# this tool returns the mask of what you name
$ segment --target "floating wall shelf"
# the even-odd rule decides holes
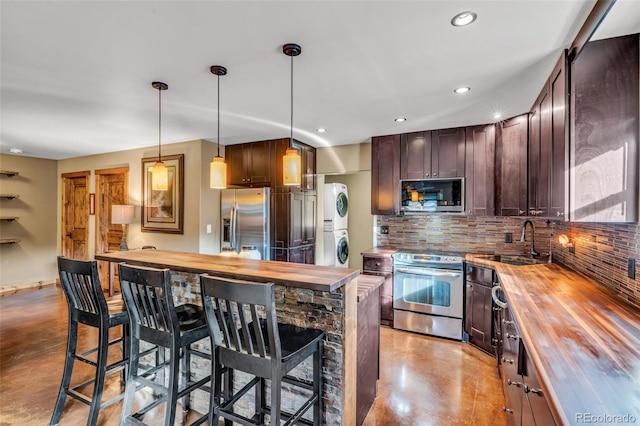
[[[19,198],[19,195],[17,194],[0,194],[0,198],[12,199]]]
[[[0,170],[0,175],[5,175],[3,176],[11,177],[19,175],[19,172],[13,171]]]
[[[0,244],[14,244],[20,242],[20,240],[15,238],[8,238],[6,239],[0,239]]]
[[[14,221],[19,219],[19,217],[0,217],[0,221]]]

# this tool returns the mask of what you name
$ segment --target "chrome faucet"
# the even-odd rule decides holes
[[[529,220],[526,220],[523,224],[521,230],[521,237],[520,241],[522,242],[526,241],[525,236],[526,228],[527,224],[531,225],[531,241],[530,256],[533,257],[539,256],[539,253],[535,250],[534,245],[534,227],[533,223]]]

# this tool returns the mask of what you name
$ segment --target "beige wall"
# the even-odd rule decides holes
[[[318,220],[316,256],[316,264],[325,264],[323,251],[324,183],[333,183],[338,182],[347,185],[349,197],[349,218],[348,223],[350,258],[349,267],[353,268],[362,269],[362,259],[361,252],[373,247],[373,237],[374,217],[371,213],[371,143],[366,143],[323,148],[317,149],[318,191]]]
[[[57,253],[57,239],[59,223],[56,213],[57,191],[57,161],[5,154],[0,154],[0,169],[20,172],[18,176],[10,177],[0,176],[0,193],[18,194],[19,198],[11,200],[0,199],[0,217],[17,216],[18,220],[10,222],[0,220],[0,238],[19,238],[21,242],[14,244],[0,245],[0,291],[16,288],[35,286],[54,282],[57,275],[56,257]]]

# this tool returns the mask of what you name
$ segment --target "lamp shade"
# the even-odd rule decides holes
[[[225,189],[227,186],[227,166],[222,157],[216,156],[210,164],[210,188],[219,189]]]
[[[283,159],[283,179],[284,185],[289,186],[297,186],[301,185],[301,158],[296,149],[288,148]]]
[[[162,161],[156,162],[151,171],[152,179],[151,178],[152,186],[152,190],[163,191],[168,190],[168,170],[166,166]]]
[[[129,224],[133,222],[134,216],[134,205],[112,205],[112,211],[111,224]]]

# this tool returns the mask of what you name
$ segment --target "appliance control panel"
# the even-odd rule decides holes
[[[457,264],[462,265],[464,258],[461,256],[452,255],[432,254],[423,254],[403,252],[398,252],[393,255],[393,258],[397,261],[408,263],[452,264]]]

